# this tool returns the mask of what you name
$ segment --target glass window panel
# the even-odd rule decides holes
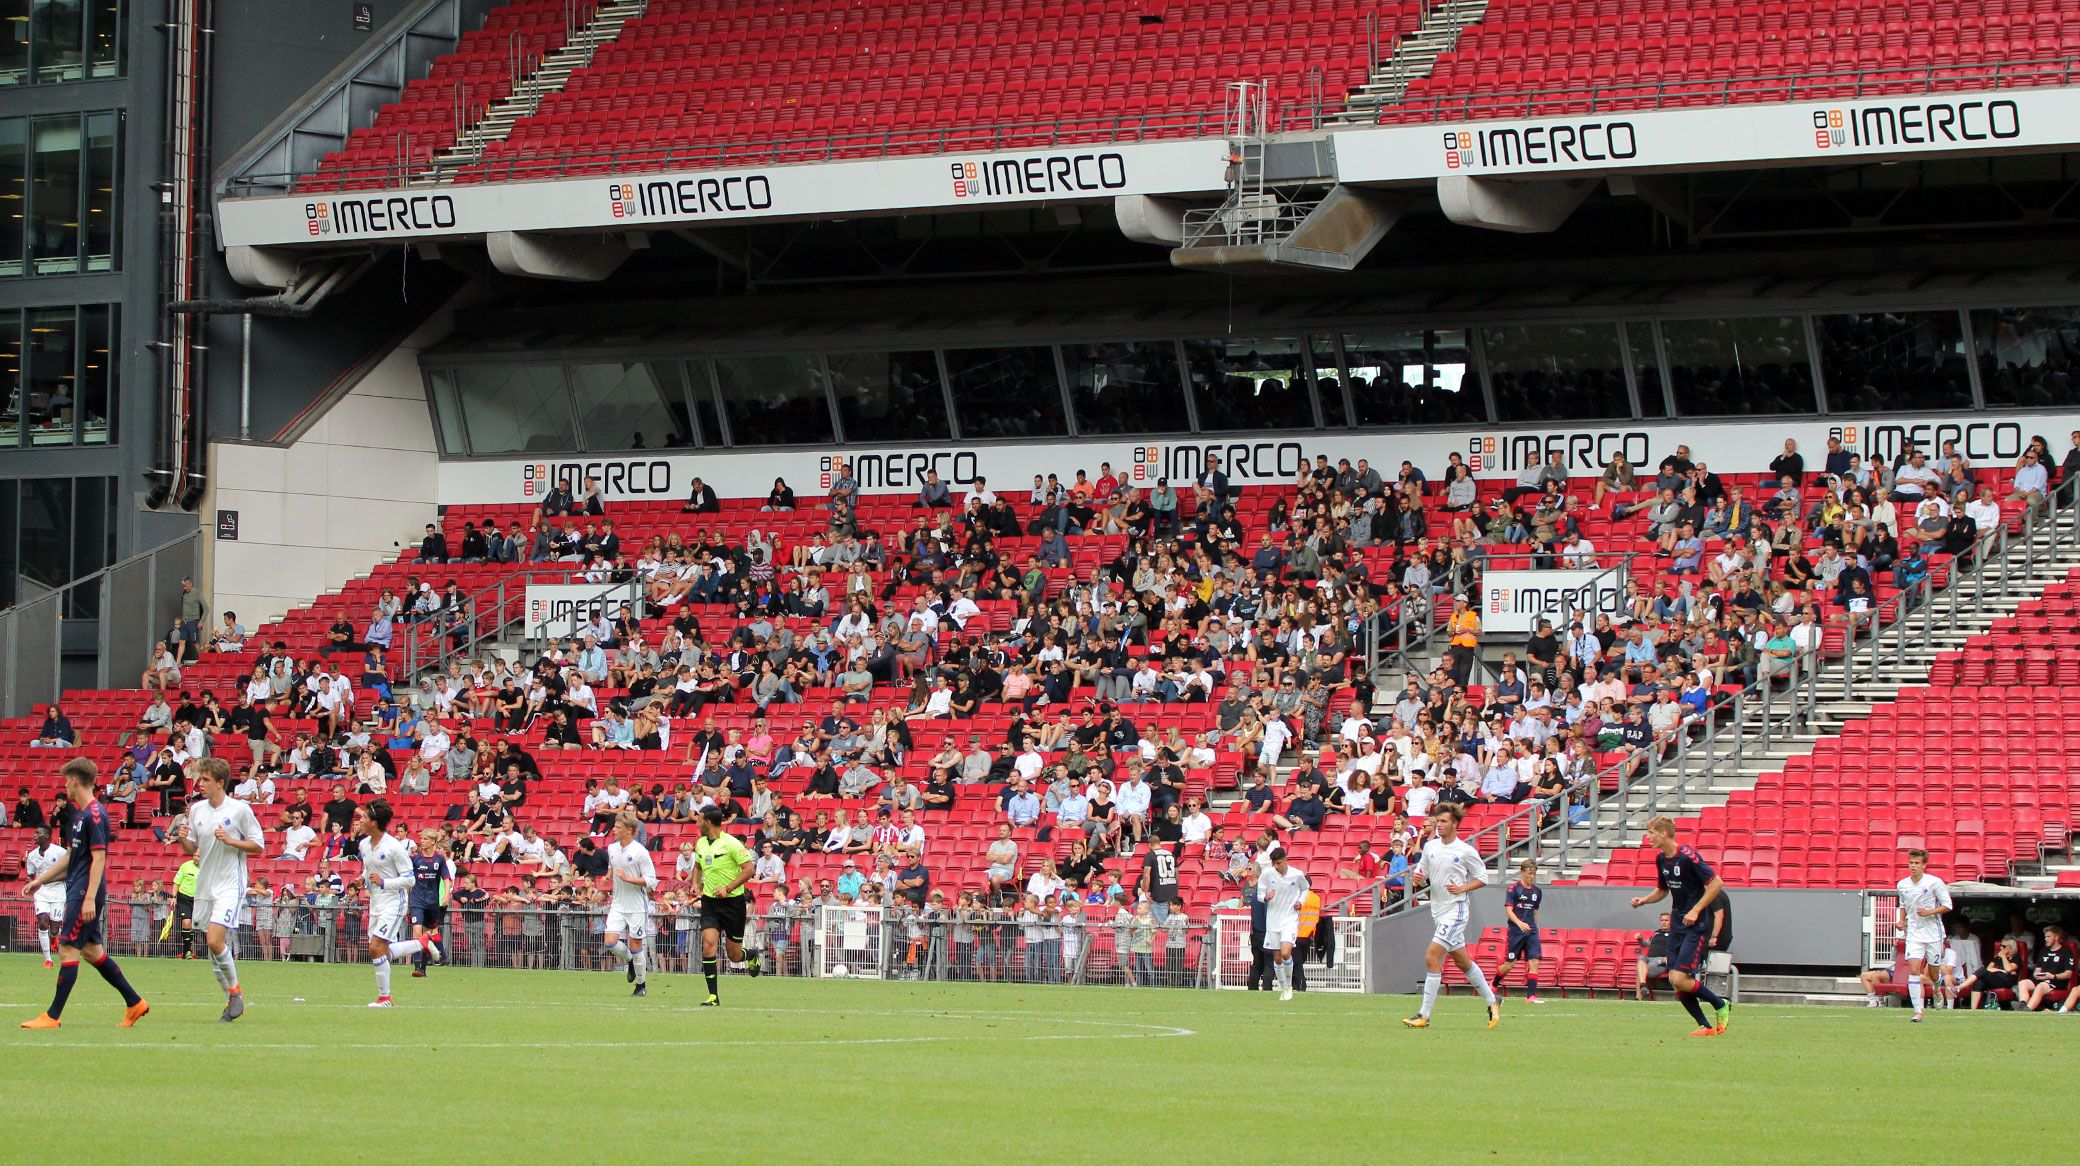
[[[46,587],[55,587],[69,581],[72,480],[67,478],[23,479],[20,484],[19,567],[21,574]]]
[[[4,23],[4,35],[0,35],[0,85],[21,85],[29,82],[29,47],[30,33],[29,0],[0,0],[0,23]]]
[[[22,357],[21,313],[13,311],[0,311],[0,399],[6,403],[0,410],[0,448],[14,447],[22,443],[23,428],[20,424],[23,405],[21,386],[25,383],[21,375]]]
[[[89,114],[86,118],[87,138],[84,154],[85,170],[84,176],[86,213],[84,228],[86,268],[91,271],[105,271],[113,269],[117,206],[116,193],[117,119],[113,112]]]
[[[1989,407],[2068,407],[2080,404],[2080,383],[2076,383],[2076,373],[2080,373],[2080,307],[2031,308],[1975,310],[1972,314],[1972,324],[1986,402]]]
[[[951,434],[936,352],[930,350],[833,354],[825,358],[846,441],[868,442],[948,439]]]
[[[25,273],[24,248],[28,184],[28,121],[21,118],[0,119],[0,276],[18,276]]]
[[[95,77],[111,77],[120,75],[122,64],[122,5],[120,0],[88,0],[88,57],[90,74]]]
[[[1057,368],[1052,347],[1032,346],[983,349],[948,350],[945,354],[955,412],[963,438],[1054,436],[1066,434]]]
[[[675,362],[627,362],[575,365],[569,371],[576,399],[584,447],[595,452],[666,448],[678,442],[690,426]]]
[[[80,350],[75,412],[78,418],[79,440],[85,444],[106,444],[112,440],[115,402],[120,399],[111,391],[115,376],[111,356],[112,317],[114,309],[107,305],[90,305],[80,308],[79,346]]]
[[[437,435],[442,452],[449,455],[461,455],[469,452],[459,406],[456,395],[455,376],[451,370],[427,370],[426,375],[437,424]]]
[[[1078,429],[1083,435],[1122,435],[1189,431],[1174,341],[1162,340],[1062,345]]]
[[[1497,416],[1501,422],[1625,418],[1632,416],[1617,329],[1612,323],[1513,325],[1483,329],[1482,334]]]
[[[477,454],[527,452],[568,452],[577,449],[569,398],[561,365],[541,366],[474,367],[455,370],[458,395],[471,451]]]
[[[1686,416],[1813,413],[1816,409],[1810,358],[1802,318],[1794,316],[1663,322],[1662,328],[1677,411]]]
[[[1469,333],[1462,329],[1431,330],[1409,329],[1345,334],[1344,340],[1347,371],[1358,426],[1434,425],[1487,420],[1485,402],[1471,371]]]
[[[1311,429],[1316,425],[1305,371],[1314,358],[1303,335],[1185,340],[1185,349],[1189,382],[1201,432],[1294,429]]]
[[[84,20],[78,0],[32,0],[31,21],[34,59],[38,81],[61,81],[76,80],[82,78]]]
[[[1315,335],[1308,337],[1313,355],[1316,392],[1324,425],[1331,429],[1347,428],[1350,423],[1346,410],[1340,369],[1337,364],[1333,337],[1326,335]]]
[[[19,566],[19,550],[17,538],[17,514],[19,483],[14,480],[0,480],[0,607],[10,606],[17,601],[16,577]]]
[[[832,443],[835,434],[816,356],[807,355],[716,358],[716,368],[723,405],[728,414],[732,444],[740,446]],[[714,434],[709,435],[710,445],[715,443]]]
[[[30,256],[37,274],[77,271],[80,241],[81,118],[75,114],[62,117],[36,119],[32,124],[32,168],[29,228]]]
[[[23,383],[26,387],[27,414],[31,427],[31,443],[38,446],[73,445],[77,398],[76,363],[78,345],[76,308],[32,309],[27,315],[28,333],[25,345],[27,360]]]
[[[1972,405],[1969,373],[1957,311],[1870,313],[1816,316],[1814,322],[1831,412],[1871,412],[1902,409],[1970,409]]]
[[[1647,418],[1667,417],[1667,408],[1662,389],[1661,371],[1655,348],[1653,323],[1642,321],[1629,323],[1623,326],[1637,382],[1638,403],[1641,416]]]
[[[698,431],[694,436],[702,446],[719,447],[724,445],[724,432],[717,409],[712,364],[707,358],[696,358],[685,365]]]
[[[74,478],[72,525],[72,557],[68,579],[76,579],[100,569],[110,561],[113,524],[111,479],[94,477]],[[89,619],[98,617],[100,592],[98,585],[72,588],[65,603],[67,618]]]

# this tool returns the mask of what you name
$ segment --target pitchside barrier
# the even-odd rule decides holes
[[[1213,932],[1202,922],[1120,918],[1116,909],[1097,908],[1065,918],[1023,919],[992,911],[914,911],[869,905],[829,905],[819,908],[807,937],[806,964],[821,977],[1052,984],[1091,984],[1136,987],[1212,987]]]
[[[1304,981],[1305,990],[1355,993],[1365,991],[1368,918],[1322,916],[1314,936],[1295,950],[1296,986]],[[1242,913],[1216,915],[1214,922],[1214,987],[1229,989],[1269,987],[1270,961],[1277,953],[1263,953],[1259,962],[1258,944],[1252,933],[1250,916]]]

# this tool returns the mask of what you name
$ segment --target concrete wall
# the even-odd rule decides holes
[[[287,446],[214,442],[211,453],[211,490],[202,507],[205,530],[205,572],[215,611],[234,610],[247,627],[271,620],[395,556],[399,544],[413,545],[437,513],[438,457],[419,361],[421,347],[446,331],[447,313],[443,314],[385,357],[346,395],[330,407],[296,442]],[[219,541],[213,534],[218,510],[239,511],[239,540]]]
[[[1734,889],[1734,959],[1735,965],[1847,970],[1862,965],[1864,901],[1858,891]],[[1630,908],[1630,899],[1652,890],[1646,887],[1548,887],[1539,921],[1542,927],[1653,929],[1660,908]],[[1373,991],[1399,993],[1419,990],[1424,971],[1423,962],[1431,927],[1427,908],[1382,920],[1375,924],[1372,933]],[[1491,886],[1475,892],[1469,939],[1484,928],[1503,926],[1502,887]]]

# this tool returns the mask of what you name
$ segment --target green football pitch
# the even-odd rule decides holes
[[[52,977],[34,958],[0,958],[0,995],[10,1020],[0,1040],[0,1096],[13,1129],[4,1162],[82,1155],[111,1162],[486,1161],[907,1161],[940,1153],[983,1161],[1520,1161],[1529,1162],[1916,1161],[1950,1148],[2030,1145],[2037,1132],[2065,1128],[2080,1018],[1951,1012],[1912,1026],[1902,1010],[1738,1007],[1727,1036],[1701,1040],[1674,1001],[1511,1000],[1496,1032],[1470,997],[1442,1001],[1432,1030],[1404,1030],[1411,998],[1304,995],[1284,1005],[1265,993],[726,978],[723,1009],[701,1009],[698,977],[656,976],[648,999],[631,999],[622,975],[440,968],[423,981],[399,976],[394,1010],[372,1010],[368,967],[243,964],[250,1011],[227,1026],[208,963],[129,959],[124,966],[154,1009],[134,1030],[119,1030],[120,1001],[86,968],[58,1032],[14,1029],[46,1004]],[[2034,1082],[2023,1100],[2004,1086]]]

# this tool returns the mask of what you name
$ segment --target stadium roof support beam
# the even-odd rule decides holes
[[[1408,206],[1408,199],[1394,194],[1337,185],[1288,230],[1252,230],[1248,222],[1231,222],[1171,250],[1171,263],[1178,268],[1265,272],[1288,268],[1345,271],[1354,270],[1395,225]],[[1246,216],[1252,212],[1246,208],[1223,208],[1223,215]],[[1283,204],[1298,209],[1302,204]]]
[[[1444,214],[1456,224],[1514,233],[1549,233],[1559,228],[1598,184],[1592,179],[1557,181],[1518,181],[1450,174],[1437,180],[1437,195]]]
[[[598,282],[613,274],[628,257],[632,249],[628,240],[621,236],[549,235],[518,232],[493,232],[486,236],[487,251],[495,267],[506,274],[570,282]]]

